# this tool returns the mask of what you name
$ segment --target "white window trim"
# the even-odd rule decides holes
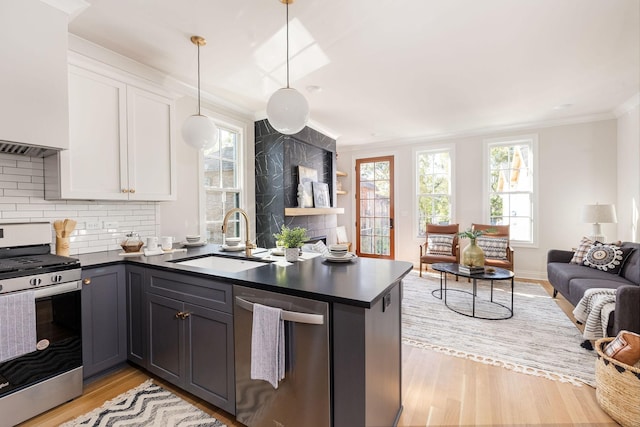
[[[489,203],[490,184],[489,173],[489,163],[488,159],[489,151],[489,147],[493,145],[513,145],[519,142],[531,143],[531,150],[533,155],[532,204],[533,202],[532,217],[532,242],[527,242],[514,240],[510,240],[510,246],[516,247],[538,248],[539,242],[539,209],[538,178],[539,174],[538,157],[538,134],[523,134],[505,137],[484,139],[483,142],[483,222],[489,225],[490,217],[489,212],[490,208]]]
[[[413,180],[412,189],[412,232],[416,242],[422,243],[425,237],[419,236],[419,229],[417,224],[418,218],[416,217],[417,213],[418,205],[416,198],[417,192],[417,157],[419,153],[428,152],[436,152],[449,151],[451,164],[451,218],[450,223],[453,224],[457,223],[456,216],[456,162],[455,158],[456,154],[456,144],[436,144],[432,145],[419,146],[412,149],[412,176]]]
[[[238,162],[237,160],[238,170],[237,182],[240,195],[240,207],[247,211],[250,219],[250,239],[255,241],[255,204],[248,201],[251,199],[255,200],[255,185],[253,181],[255,177],[246,171],[253,171],[253,168],[246,164],[247,160],[252,158],[251,154],[255,150],[248,145],[252,142],[253,138],[249,138],[249,126],[253,126],[253,123],[239,121],[218,114],[203,108],[203,114],[211,118],[217,127],[238,133]],[[203,150],[199,150],[198,155],[198,210],[200,235],[206,238],[206,195],[204,189],[204,155]]]

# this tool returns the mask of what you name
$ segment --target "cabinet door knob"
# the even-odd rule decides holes
[[[132,188],[128,191],[131,193],[135,193],[135,189]]]
[[[127,193],[130,191],[127,189],[122,189],[122,193]]]
[[[181,312],[178,312],[175,314],[175,318],[177,319],[181,319],[183,314],[185,313]]]
[[[89,285],[91,282],[91,278],[84,278],[83,280],[83,284],[85,285]]]
[[[189,317],[190,315],[190,313],[188,312],[183,312],[182,314],[182,318],[183,320]]]

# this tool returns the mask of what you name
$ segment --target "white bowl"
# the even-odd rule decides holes
[[[195,243],[200,241],[200,235],[187,235],[186,237],[186,241],[190,243]]]
[[[240,244],[241,240],[241,238],[237,237],[230,237],[225,239],[225,242],[227,246],[236,246]]]
[[[333,244],[328,247],[330,255],[334,257],[341,257],[345,256],[348,252],[348,246],[343,244]]]

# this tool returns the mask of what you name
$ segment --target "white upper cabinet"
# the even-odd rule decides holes
[[[159,90],[152,88],[141,82],[137,84],[128,77],[119,79],[110,72],[101,73],[74,65],[69,65],[69,121],[70,149],[45,158],[45,199],[141,200],[150,201],[176,200],[176,174],[174,146],[174,101]]]
[[[11,1],[1,0],[0,5],[0,56],[2,63],[0,70],[0,140],[18,144],[63,149],[68,148],[67,41],[67,14],[38,0],[27,0]]]

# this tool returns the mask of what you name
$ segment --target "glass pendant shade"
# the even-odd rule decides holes
[[[269,123],[274,129],[283,134],[290,135],[300,132],[306,125],[309,119],[309,106],[305,97],[295,89],[291,88],[281,88],[274,93],[269,99],[266,110]]]
[[[218,134],[218,129],[212,120],[208,116],[197,114],[189,117],[184,123],[182,127],[182,136],[185,142],[196,149],[200,149],[209,147],[213,145],[217,142]]]

